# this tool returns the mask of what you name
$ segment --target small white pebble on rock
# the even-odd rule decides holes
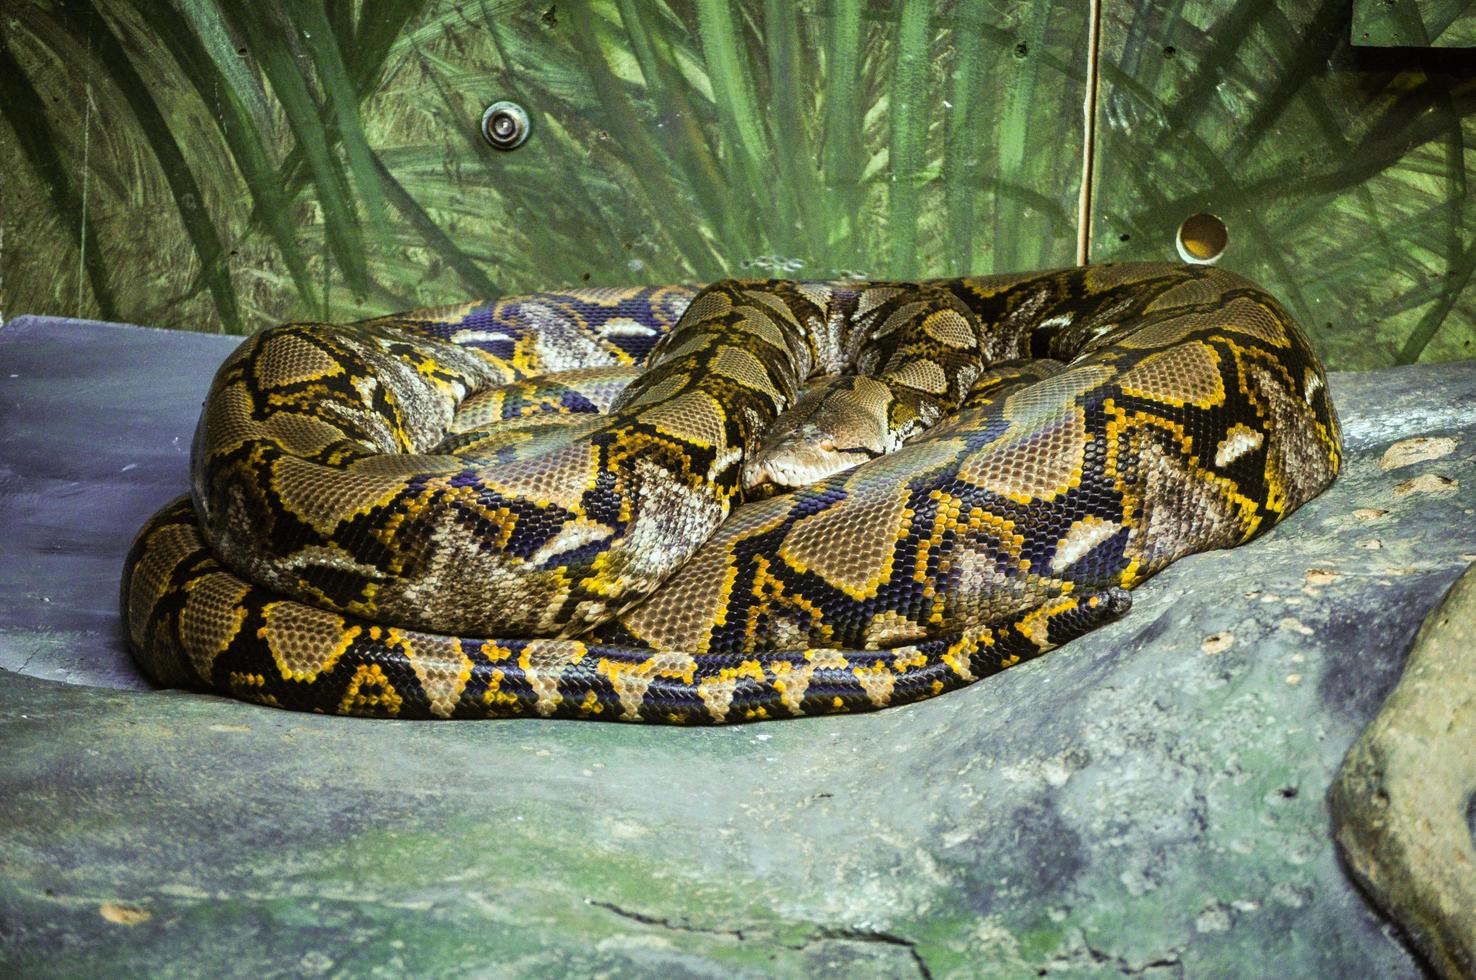
[[[1315,631],[1307,626],[1298,619],[1294,617],[1284,617],[1277,623],[1281,628],[1290,630],[1303,635],[1310,635]]]
[[[1211,655],[1221,653],[1231,648],[1234,642],[1234,634],[1228,631],[1221,631],[1206,636],[1201,643],[1201,651]]]
[[[111,902],[104,902],[99,907],[99,913],[105,920],[117,924],[131,926],[138,925],[152,918],[152,913],[146,909],[133,905]]]
[[[1226,906],[1220,903],[1215,903],[1202,910],[1196,920],[1195,928],[1199,933],[1225,932],[1230,929],[1231,921],[1229,910]]]
[[[1459,487],[1459,480],[1438,474],[1426,473],[1416,478],[1402,482],[1393,489],[1396,496],[1404,496],[1412,494],[1428,494],[1438,496],[1446,496],[1455,494]]]
[[[1381,458],[1379,463],[1380,469],[1385,471],[1443,457],[1452,453],[1458,444],[1456,438],[1442,437],[1418,437],[1400,440],[1390,445]]]
[[[1289,885],[1283,882],[1272,887],[1271,898],[1282,905],[1294,908],[1301,908],[1312,898],[1309,888]]]
[[[323,974],[332,970],[335,964],[333,959],[321,951],[311,950],[304,954],[299,961],[299,966],[304,973],[311,975]]]

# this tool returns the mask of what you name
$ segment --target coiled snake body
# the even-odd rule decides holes
[[[585,289],[403,314],[345,326],[291,323],[250,337],[217,373],[195,440],[192,495],[168,505],[140,531],[124,568],[122,608],[130,649],[151,678],[297,710],[406,717],[556,716],[675,723],[718,723],[883,707],[937,695],[1039,654],[1124,612],[1130,588],[1184,554],[1247,542],[1326,487],[1338,470],[1342,446],[1322,367],[1301,330],[1276,300],[1238,275],[1207,268],[1127,263],[1021,275],[910,282],[725,281],[706,288]]]

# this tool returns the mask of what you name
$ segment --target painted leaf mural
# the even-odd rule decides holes
[[[190,329],[244,332],[290,318],[341,319],[501,293],[576,284],[706,280],[723,275],[930,276],[1071,264],[1077,257],[1091,4],[1012,0],[537,0],[170,0],[15,0],[0,22],[0,312],[84,315]],[[1225,264],[1260,278],[1289,299],[1336,367],[1471,356],[1476,235],[1467,191],[1476,81],[1448,53],[1354,48],[1349,1],[1101,0],[1100,86],[1089,210],[1092,258],[1172,258],[1178,223],[1197,210],[1219,215],[1231,232]],[[502,98],[526,107],[533,132],[517,151],[497,152],[478,133],[483,108]]]
[[[1352,35],[1354,45],[1393,46],[1476,47],[1476,3],[1471,0],[1354,0]]]
[[[1103,22],[1102,120],[1097,144],[1099,177],[1094,218],[1095,257],[1137,257],[1145,248],[1172,241],[1181,221],[1203,211],[1220,217],[1231,233],[1225,264],[1256,278],[1289,302],[1333,367],[1352,368],[1475,356],[1472,316],[1476,311],[1476,199],[1467,190],[1476,177],[1476,73],[1443,53],[1352,48],[1349,39],[1350,5],[1344,0],[1221,3],[1214,0],[1153,0],[1141,4],[1108,3]]]
[[[118,317],[162,325],[237,331],[292,317],[342,318],[416,305],[570,284],[708,279],[725,275],[935,275],[1072,261],[1080,156],[1082,70],[1073,54],[1086,14],[1072,5],[764,0],[742,4],[573,0],[516,4],[492,0],[234,3],[200,0],[153,5],[96,2],[24,3],[6,20],[3,55],[14,69],[4,161],[25,176],[7,195],[7,238],[34,244],[4,248],[4,308]],[[528,109],[534,135],[516,152],[498,153],[478,135],[483,106],[507,98]]]

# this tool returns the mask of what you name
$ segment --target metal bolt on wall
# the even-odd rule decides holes
[[[524,143],[529,135],[530,123],[527,113],[520,105],[509,101],[497,101],[486,108],[481,121],[481,132],[485,140],[496,149],[507,151],[515,149]]]

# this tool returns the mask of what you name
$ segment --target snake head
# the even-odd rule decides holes
[[[756,491],[779,492],[813,484],[834,474],[845,471],[881,454],[881,450],[860,441],[844,441],[815,423],[804,423],[766,442],[744,465],[742,475],[744,488],[751,496]]]
[[[794,405],[773,422],[762,445],[746,461],[742,475],[744,487],[750,497],[806,486],[896,449],[888,421],[889,392],[884,384],[868,377],[844,376],[827,378],[811,385]]]

